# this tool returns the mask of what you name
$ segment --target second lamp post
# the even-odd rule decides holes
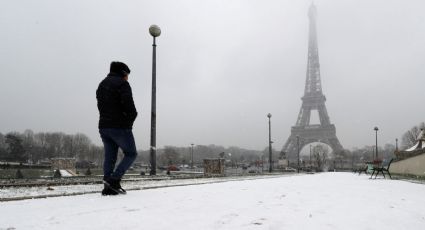
[[[150,162],[151,166],[150,175],[156,175],[156,37],[160,36],[161,32],[160,28],[156,25],[151,25],[149,29],[149,33],[153,38],[153,42],[152,71],[152,89],[151,112],[151,123],[150,144]]]
[[[298,135],[296,136],[297,140],[297,173],[299,173],[300,169],[300,136]]]
[[[192,142],[191,147],[191,168],[193,171],[193,149],[194,145]]]
[[[272,115],[270,113],[266,116],[268,117],[269,127],[269,173],[273,172],[272,171],[272,149],[271,132],[271,119]]]
[[[377,134],[379,129],[377,128],[379,127],[375,127],[374,129],[376,133],[376,142],[375,149],[376,147],[375,152],[375,160],[379,159],[378,158],[378,141]]]

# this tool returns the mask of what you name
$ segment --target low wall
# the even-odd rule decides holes
[[[61,169],[71,170],[75,172],[76,170],[76,165],[75,167],[76,161],[76,159],[74,158],[51,158],[51,165],[53,170],[58,170],[56,169],[63,170]]]
[[[424,154],[418,155],[413,157],[398,161],[392,163],[389,169],[391,173],[398,174],[410,175],[421,176],[425,176],[425,152]]]

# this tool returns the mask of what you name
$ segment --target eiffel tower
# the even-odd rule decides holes
[[[325,104],[326,98],[322,91],[320,75],[320,68],[318,52],[316,25],[317,10],[314,4],[312,4],[309,9],[309,37],[308,60],[304,95],[302,98],[302,104],[296,124],[291,129],[291,134],[283,147],[282,152],[286,156],[288,160],[292,161],[297,159],[298,148],[297,135],[299,138],[299,146],[300,152],[304,145],[305,146],[314,142],[320,142],[329,145],[332,149],[334,154],[338,154],[344,150],[336,135],[336,130],[335,125],[331,124]],[[318,112],[320,124],[315,125],[310,123],[311,111]]]

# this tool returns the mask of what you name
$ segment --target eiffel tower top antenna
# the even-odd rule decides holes
[[[312,1],[310,6],[309,9],[309,10],[308,14],[311,20],[311,17],[315,17],[313,18],[315,19],[317,15],[317,11],[316,6],[314,3],[314,1]]]
[[[320,67],[318,51],[317,30],[316,25],[317,11],[316,7],[313,2],[309,9],[308,15],[309,17],[309,33],[308,54],[308,58],[305,89],[304,95],[305,97],[322,95],[322,88],[320,74]]]

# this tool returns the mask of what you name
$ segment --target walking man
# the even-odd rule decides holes
[[[131,87],[128,82],[128,77],[130,70],[127,65],[121,62],[112,62],[110,66],[110,72],[104,80],[100,83],[96,93],[98,110],[100,114],[99,123],[99,130],[102,141],[104,145],[104,164],[103,168],[104,174],[103,181],[105,185],[101,195],[109,195],[126,194],[120,183],[122,177],[134,161],[137,155],[132,129],[133,124],[137,116],[137,112],[133,100]],[[119,147],[125,155],[116,168],[115,166]]]

